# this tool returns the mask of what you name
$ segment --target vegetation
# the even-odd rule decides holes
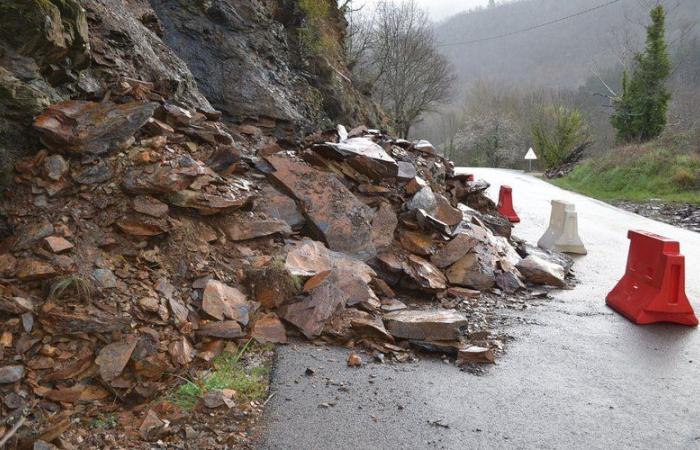
[[[682,151],[682,146],[661,140],[642,145],[632,145],[620,148],[606,155],[588,160],[579,166],[568,176],[552,181],[558,186],[585,194],[599,199],[612,201],[616,200],[647,201],[653,198],[671,202],[681,202],[700,203],[700,155]]]
[[[331,5],[328,1],[310,0],[299,0],[299,6],[305,17],[304,25],[299,28],[300,38],[304,46],[316,55],[321,55],[325,52],[333,49],[337,46],[337,42],[328,30],[327,22],[330,16],[330,9]]]
[[[665,127],[669,101],[671,97],[663,82],[670,76],[671,66],[665,39],[665,13],[663,5],[659,5],[651,10],[651,23],[647,28],[646,50],[642,53],[637,53],[634,58],[636,64],[631,79],[629,79],[626,70],[623,75],[622,88],[621,94],[613,99],[615,111],[611,118],[611,123],[617,131],[618,140],[622,142],[644,142],[657,137],[661,134]]]
[[[199,398],[211,390],[224,389],[230,389],[237,392],[236,401],[247,401],[260,400],[267,396],[269,368],[261,362],[256,360],[255,356],[270,349],[268,345],[253,344],[250,339],[236,354],[225,352],[213,360],[213,370],[194,380],[188,380],[171,395],[171,400],[183,409],[190,410],[197,404]]]
[[[589,139],[587,127],[581,114],[576,108],[570,109],[560,105],[549,105],[541,108],[538,119],[532,124],[532,138],[537,153],[544,162],[547,169],[554,168],[560,166],[570,153],[576,148],[586,144]]]

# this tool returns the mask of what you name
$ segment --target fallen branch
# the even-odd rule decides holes
[[[4,436],[0,440],[0,448],[4,447],[4,446],[9,440],[19,429],[25,422],[27,418],[26,416],[22,416]]]

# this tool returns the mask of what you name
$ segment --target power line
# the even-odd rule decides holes
[[[523,29],[516,30],[498,35],[466,41],[450,43],[437,44],[437,47],[445,47],[452,46],[467,45],[489,41],[511,36],[527,32],[541,28],[587,14],[594,11],[607,7],[620,2],[622,0],[613,0],[606,3],[575,13],[571,15],[553,20]]]

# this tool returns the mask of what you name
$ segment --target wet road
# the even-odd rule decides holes
[[[477,169],[476,175],[492,183],[489,195],[495,198],[500,183],[513,186],[516,209],[523,222],[515,228],[515,234],[535,243],[547,226],[552,198],[575,202],[579,216],[579,231],[590,253],[578,259],[575,268],[580,283],[575,290],[559,292],[551,302],[516,314],[536,324],[515,325],[507,330],[516,339],[508,344],[506,354],[483,376],[470,375],[438,360],[426,360],[415,364],[393,365],[370,364],[356,371],[346,368],[347,349],[320,348],[306,345],[282,347],[272,381],[275,395],[268,405],[261,449],[405,449],[428,448],[465,449],[523,448],[560,449],[658,448],[700,449],[700,330],[670,325],[635,326],[606,307],[603,299],[623,273],[628,245],[627,230],[636,227],[679,240],[686,258],[687,292],[696,310],[700,312],[700,234],[659,223],[561,189],[521,173],[494,169]],[[308,366],[317,372],[312,377],[303,375]]]

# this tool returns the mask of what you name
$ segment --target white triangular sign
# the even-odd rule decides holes
[[[523,159],[528,160],[536,160],[538,159],[537,156],[534,151],[531,147]]]

